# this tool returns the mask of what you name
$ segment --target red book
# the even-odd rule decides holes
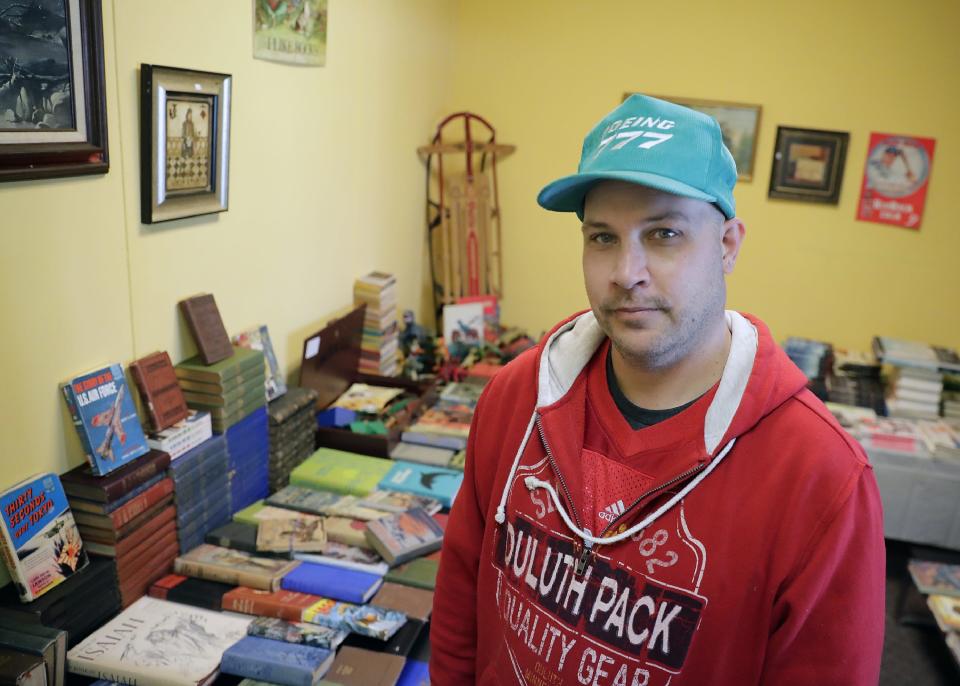
[[[78,527],[84,542],[93,541],[113,545],[131,535],[173,503],[173,493],[171,493],[119,529],[110,528],[109,520],[106,520],[106,524],[97,523],[96,525],[89,524],[81,525],[78,521]]]
[[[240,586],[230,591],[223,596],[222,609],[252,615],[279,618],[288,621],[301,621],[303,611],[322,599],[315,595],[292,591],[282,590],[271,592]]]
[[[74,516],[78,525],[104,529],[119,530],[155,505],[166,497],[173,493],[174,484],[171,478],[167,477],[158,482],[139,495],[133,498],[112,512],[104,514],[99,514],[77,511]]]
[[[153,537],[145,540],[138,546],[125,555],[116,558],[117,574],[121,582],[138,574],[143,570],[145,566],[159,551],[163,550],[178,542],[176,524],[172,521]]]
[[[154,449],[145,455],[104,476],[94,476],[89,466],[85,463],[61,475],[60,479],[67,495],[100,502],[113,502],[158,474],[164,473],[170,464],[170,455]]]
[[[186,418],[188,414],[188,409],[168,353],[164,351],[153,353],[131,363],[130,372],[140,392],[140,395],[149,418],[151,427],[154,432],[167,428]]]
[[[115,543],[101,543],[93,541],[84,540],[85,546],[90,553],[110,557],[122,557],[159,531],[166,525],[174,520],[176,515],[176,509],[172,506],[168,506],[133,531],[130,535]]]
[[[153,582],[159,578],[168,574],[172,567],[173,561],[179,553],[179,544],[176,541],[150,558],[142,570],[132,578],[123,580],[120,584],[121,606],[125,608],[144,595]]]
[[[173,574],[169,574],[153,582],[148,592],[151,597],[162,599],[166,599],[170,591],[174,588],[178,586],[189,578],[181,575]]]

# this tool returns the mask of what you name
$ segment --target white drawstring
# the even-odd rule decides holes
[[[735,438],[730,440],[705,469],[698,474],[682,489],[656,510],[635,525],[623,532],[614,536],[600,538],[592,536],[589,530],[581,530],[572,522],[553,485],[546,481],[530,476],[524,478],[524,484],[531,492],[536,488],[544,488],[552,498],[555,508],[569,529],[583,540],[587,548],[595,544],[607,545],[616,543],[644,529],[683,499],[693,489],[714,469],[730,451],[735,442]],[[501,518],[505,495],[496,516],[498,524],[504,522]],[[515,473],[511,470],[511,480]]]
[[[505,506],[509,491],[511,486],[522,455],[533,430],[538,415],[534,410],[523,438],[514,458],[508,478],[503,489],[499,505],[498,505],[494,519],[499,524],[503,524],[505,520]]]

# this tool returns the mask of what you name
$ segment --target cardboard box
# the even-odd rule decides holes
[[[316,411],[324,410],[338,398],[354,383],[364,383],[369,385],[401,388],[418,396],[396,415],[396,424],[388,428],[387,436],[359,434],[346,429],[327,427],[317,428],[316,447],[328,447],[385,458],[389,458],[389,452],[400,440],[401,434],[417,415],[436,401],[437,395],[434,381],[413,381],[405,378],[363,374],[358,371],[365,304],[340,318],[331,320],[325,328],[307,337],[303,345],[299,382],[300,386],[314,389],[318,394]]]

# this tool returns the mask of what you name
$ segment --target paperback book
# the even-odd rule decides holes
[[[187,417],[170,426],[147,436],[147,444],[153,449],[168,453],[171,459],[176,459],[203,443],[212,437],[212,427],[210,414],[204,411],[188,410]]]
[[[366,532],[367,538],[373,546],[390,565],[394,566],[419,556],[425,555],[440,548],[443,540],[444,531],[436,521],[422,509],[415,508],[405,512],[395,513],[369,523]]]
[[[273,558],[257,557],[245,552],[206,544],[202,545],[177,558],[174,564],[174,572],[181,575],[272,591],[280,588],[280,579],[300,564],[299,562]]]
[[[233,343],[238,346],[263,352],[267,366],[265,385],[267,399],[271,401],[278,398],[287,392],[287,387],[278,363],[267,325],[262,325],[256,328],[238,334],[233,337]]]
[[[930,561],[912,560],[908,563],[908,570],[915,584],[921,593],[929,595],[943,595],[960,598],[960,565],[954,565]]]
[[[407,617],[402,613],[370,605],[359,605],[326,598],[322,598],[304,612],[303,621],[340,630],[373,637],[385,641],[390,639],[407,621]]]
[[[94,474],[103,475],[115,470],[147,453],[149,449],[120,365],[114,365],[76,377],[62,386],[62,391],[88,461]]]
[[[457,470],[401,461],[396,461],[388,474],[380,481],[378,488],[411,493],[436,499],[447,508],[451,506],[462,483],[463,473]]]
[[[439,500],[426,496],[417,495],[413,493],[381,489],[377,489],[358,501],[359,505],[380,511],[380,519],[384,512],[393,513],[405,512],[414,508],[419,508],[431,515],[437,513],[443,508]]]
[[[349,632],[335,630],[328,627],[298,621],[290,622],[281,619],[269,617],[256,617],[248,627],[248,634],[262,638],[306,645],[334,650],[341,644]]]
[[[87,555],[61,483],[57,475],[50,473],[34,476],[7,489],[0,496],[0,550],[22,602],[32,601],[72,576],[87,565]]]
[[[257,533],[257,550],[274,552],[295,551],[322,551],[326,544],[327,540],[324,528],[324,519],[318,516],[301,513],[295,513],[291,511],[290,517],[286,519],[267,519],[260,522]]]
[[[360,506],[357,497],[316,489],[293,485],[289,485],[266,498],[267,504],[300,512],[320,515],[335,516],[366,520],[371,520],[382,516],[383,510]]]

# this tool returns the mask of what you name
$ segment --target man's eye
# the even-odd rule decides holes
[[[604,232],[598,232],[590,235],[590,242],[591,242],[603,245],[614,243],[616,239],[614,235],[610,233]]]
[[[656,229],[650,233],[651,238],[658,240],[669,240],[674,239],[680,236],[680,232],[667,228],[663,228],[659,229]]]

